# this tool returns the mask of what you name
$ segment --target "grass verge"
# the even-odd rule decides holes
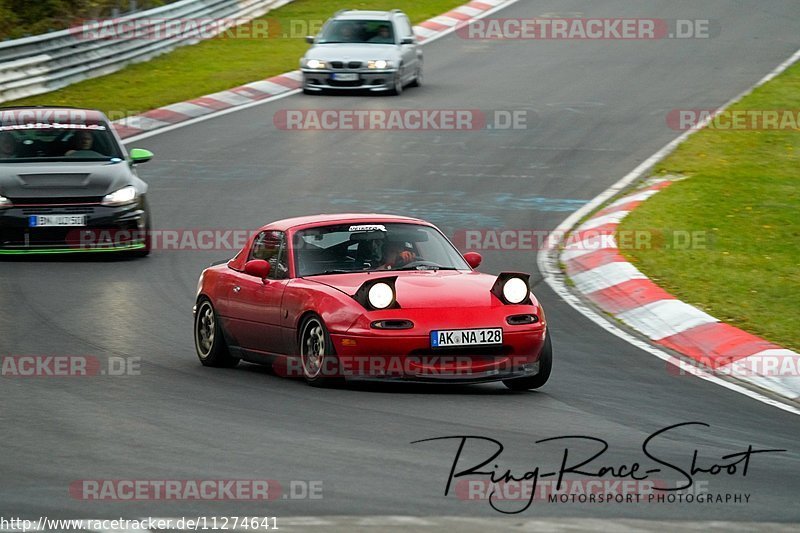
[[[398,7],[396,0],[378,0],[347,2],[340,0],[296,0],[291,3],[260,18],[251,31],[240,31],[232,35],[262,35],[255,38],[231,38],[219,37],[181,48],[147,62],[132,65],[116,73],[75,84],[57,91],[7,102],[2,106],[25,105],[59,105],[94,108],[104,111],[113,119],[235,87],[249,82],[270,77],[299,67],[299,59],[309,46],[304,39],[307,32],[314,33],[323,21],[341,8],[388,10]],[[412,21],[416,24],[463,4],[467,0],[414,0],[403,2],[402,8]],[[266,25],[270,36],[264,37],[263,29]]]
[[[624,220],[619,230],[656,229],[668,236],[673,231],[697,231],[707,237],[705,245],[696,240],[688,249],[659,248],[623,250],[623,254],[643,272],[677,297],[702,309],[723,321],[794,350],[800,349],[800,330],[797,326],[800,308],[800,128],[782,130],[737,130],[707,129],[694,134],[671,155],[656,166],[656,174],[682,174],[690,178],[675,183],[646,202]],[[800,64],[796,64],[776,79],[764,85],[735,105],[730,110],[793,110],[795,114],[800,110]]]

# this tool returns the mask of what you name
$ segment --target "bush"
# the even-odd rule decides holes
[[[0,0],[0,39],[13,39],[67,28],[87,18],[108,17],[118,13],[122,14],[130,12],[132,8],[136,10],[148,9],[176,1],[177,0]]]

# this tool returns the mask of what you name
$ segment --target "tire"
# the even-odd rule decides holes
[[[213,306],[208,299],[204,298],[199,301],[194,323],[194,335],[196,352],[200,361],[204,366],[222,368],[233,368],[239,363],[239,359],[231,356],[225,343],[224,336]]]
[[[402,78],[401,72],[399,69],[394,79],[393,88],[390,93],[391,95],[398,96],[402,94],[404,88]]]
[[[521,391],[537,389],[543,386],[548,380],[550,376],[552,367],[552,345],[549,333],[547,331],[545,342],[540,355],[539,362],[539,372],[535,375],[528,377],[506,380],[503,381],[504,385],[512,390]]]
[[[423,78],[423,71],[421,66],[417,68],[416,74],[414,80],[410,83],[409,87],[418,87],[422,86]]]
[[[313,91],[305,87],[302,88],[302,93],[305,95],[310,95],[317,94],[317,92],[315,91]]]
[[[145,224],[145,247],[141,249],[135,250],[130,252],[130,256],[135,257],[145,257],[149,255],[151,250],[151,228],[150,217],[148,213],[147,220]]]
[[[315,314],[307,317],[303,322],[300,328],[299,343],[301,364],[304,379],[309,385],[319,387],[336,385],[342,382],[338,357],[337,357],[328,331],[322,319]]]

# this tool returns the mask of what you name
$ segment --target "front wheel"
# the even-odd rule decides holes
[[[547,332],[545,342],[539,358],[539,372],[535,375],[527,377],[514,379],[504,380],[504,385],[510,389],[519,391],[537,389],[543,386],[548,380],[550,376],[552,367],[552,346],[549,332]]]
[[[235,367],[239,363],[239,359],[232,357],[229,352],[213,306],[209,300],[203,299],[198,303],[198,307],[195,317],[194,333],[196,352],[203,366],[229,368]]]
[[[421,66],[417,68],[414,80],[411,82],[410,86],[413,87],[418,87],[422,86],[423,78],[423,73],[422,68]]]
[[[402,94],[404,87],[403,82],[402,75],[399,69],[395,76],[391,93],[393,95],[398,96]]]
[[[334,349],[330,336],[324,323],[320,317],[315,314],[305,319],[301,327],[299,340],[301,361],[304,378],[309,385],[316,386],[329,386],[342,382],[339,370],[339,361]]]

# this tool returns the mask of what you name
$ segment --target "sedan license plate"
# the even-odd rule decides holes
[[[483,329],[443,330],[432,331],[430,335],[432,348],[459,346],[484,345],[495,345],[502,344],[503,340],[502,328],[487,328]]]
[[[87,215],[32,215],[28,217],[29,219],[29,227],[75,227],[86,226],[87,222]]]
[[[359,79],[359,75],[356,73],[333,73],[332,76],[333,79],[339,81],[355,81]]]

